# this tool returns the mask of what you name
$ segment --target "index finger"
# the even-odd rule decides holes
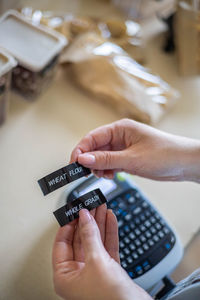
[[[77,220],[75,220],[70,223],[60,228],[59,229],[56,236],[53,247],[52,260],[54,270],[55,269],[57,265],[63,262],[69,261],[73,260],[73,248],[72,246],[74,237],[75,227]]]
[[[112,129],[112,125],[110,124],[95,129],[86,135],[77,145],[72,152],[70,160],[70,163],[77,161],[78,159],[79,154],[96,150],[97,149],[104,147],[109,144],[111,143],[113,135]]]

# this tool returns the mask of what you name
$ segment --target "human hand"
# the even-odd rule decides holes
[[[118,237],[118,231],[117,220],[111,210],[107,210],[105,205],[102,205],[91,213],[84,209],[79,212],[79,221],[76,220],[60,228],[56,237],[53,249],[53,261],[54,283],[56,293],[64,299],[69,300],[146,300],[152,300],[152,298],[143,290],[133,282],[119,264]]]
[[[71,162],[77,161],[81,164],[93,170],[94,174],[99,177],[104,176],[111,179],[116,171],[124,171],[136,175],[156,180],[161,180],[180,181],[187,180],[200,182],[200,141],[195,140],[166,133],[146,125],[127,119],[122,120],[100,127],[88,133],[78,144],[73,151],[71,157]]]

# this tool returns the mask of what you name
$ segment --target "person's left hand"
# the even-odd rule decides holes
[[[83,209],[79,212],[79,221],[76,220],[60,228],[56,237],[53,249],[53,260],[54,282],[56,293],[64,299],[69,300],[135,300],[148,300],[152,299],[148,294],[133,282],[119,264],[118,229],[116,217],[111,210],[107,210],[105,205],[102,205],[90,214],[87,210]]]

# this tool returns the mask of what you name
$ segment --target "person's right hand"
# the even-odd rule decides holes
[[[90,212],[84,209],[80,210],[79,215],[79,221],[75,220],[64,226],[59,229],[55,241],[53,249],[53,264],[54,284],[56,293],[66,300],[153,300],[144,290],[134,283],[125,270],[123,270],[119,263],[118,228],[117,220],[112,211],[106,209],[106,205],[102,205]]]
[[[121,120],[98,128],[88,133],[78,144],[73,151],[71,157],[71,162],[77,161],[81,164],[91,169],[99,177],[104,176],[109,178],[113,178],[115,171],[124,171],[133,174],[152,179],[159,180],[181,181],[188,180],[200,182],[200,143],[199,141],[170,134],[163,132],[146,125],[127,119]]]

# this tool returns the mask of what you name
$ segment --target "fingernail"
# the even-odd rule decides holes
[[[79,162],[83,164],[90,165],[94,164],[95,160],[95,156],[91,154],[85,153],[83,154],[81,154],[77,157],[79,158]]]
[[[82,209],[79,211],[79,215],[80,219],[79,217],[80,225],[84,226],[82,225],[86,224],[87,224],[87,223],[92,221],[92,217],[90,213],[87,209]]]

